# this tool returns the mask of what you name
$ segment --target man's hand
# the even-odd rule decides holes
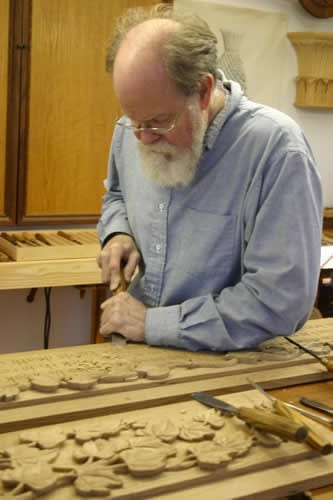
[[[120,282],[120,266],[123,266],[124,278],[129,283],[140,260],[140,254],[131,236],[124,234],[114,235],[101,251],[97,258],[97,263],[102,271],[102,282],[110,284],[110,290],[113,291],[117,288]]]
[[[147,310],[146,306],[126,292],[121,292],[103,302],[101,306],[102,310],[100,332],[102,336],[116,332],[121,334],[129,340],[135,342],[144,342],[144,331],[146,315]]]

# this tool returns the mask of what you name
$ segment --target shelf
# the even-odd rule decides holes
[[[0,290],[48,287],[98,284],[102,283],[101,278],[101,271],[97,265],[96,258],[77,258],[70,259],[16,262],[4,262],[0,263]]]

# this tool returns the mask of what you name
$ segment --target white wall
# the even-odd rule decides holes
[[[28,304],[25,299],[28,291],[23,291],[0,291],[0,353],[43,348],[43,326],[45,306],[42,291],[39,289],[35,302]],[[296,119],[302,127],[314,151],[323,182],[325,206],[333,206],[332,157],[333,129],[333,110],[320,111],[300,109],[293,106],[295,91],[294,77],[297,73],[297,65],[296,56],[291,47],[287,71],[285,77],[287,81],[283,109],[281,109]],[[70,345],[90,342],[90,321],[91,295],[89,291],[83,301],[79,297],[79,292],[70,286],[65,288],[54,288],[52,294],[52,315],[50,347]],[[333,32],[333,18],[327,19],[318,19],[308,14],[299,4],[298,0],[206,0],[237,7],[243,7],[284,12],[288,16],[288,31],[314,31]]]
[[[279,108],[295,119],[301,126],[313,150],[322,179],[325,206],[333,207],[333,182],[332,178],[333,166],[333,156],[332,152],[333,136],[333,109],[316,110],[297,108],[293,105],[295,97],[295,83],[294,79],[298,72],[296,54],[290,43],[289,59],[286,62],[285,75],[286,83],[284,91],[283,105]],[[333,17],[326,19],[316,18],[308,13],[300,4],[298,0],[206,0],[207,4],[211,3],[239,7],[243,7],[280,12],[286,15],[288,24],[288,31],[300,31],[333,32]],[[197,0],[192,0],[194,5]]]
[[[45,306],[44,294],[43,289],[38,289],[35,299],[31,304],[25,300],[30,290],[18,290],[0,291],[0,353],[4,353],[37,349],[43,349],[43,337]],[[59,347],[71,345],[90,343],[91,307],[91,289],[87,291],[84,298],[80,299],[78,288],[70,287],[53,287],[51,293],[51,323],[49,347]]]

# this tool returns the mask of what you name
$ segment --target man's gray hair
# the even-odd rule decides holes
[[[199,89],[201,77],[208,73],[212,74],[216,82],[217,74],[217,39],[207,23],[198,16],[180,13],[173,10],[172,6],[164,4],[159,4],[149,8],[140,7],[128,9],[117,21],[113,35],[107,49],[106,65],[107,71],[112,72],[116,56],[120,46],[129,31],[136,26],[146,21],[154,19],[170,19],[177,23],[175,29],[169,30],[168,35],[161,44],[162,55],[168,75],[178,88],[186,95],[191,95]]]

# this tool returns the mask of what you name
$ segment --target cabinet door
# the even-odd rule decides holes
[[[7,123],[8,72],[9,35],[9,0],[0,0],[0,219],[1,223],[5,223],[9,216],[8,209],[6,205],[6,186],[8,189],[8,178],[6,170]],[[16,202],[14,198],[13,202],[14,206]]]
[[[19,224],[82,223],[91,223],[96,221],[100,211],[109,147],[115,121],[120,111],[113,92],[111,77],[105,70],[105,50],[115,21],[124,9],[135,6],[155,4],[157,0],[32,0],[31,29],[26,129],[24,156],[20,164],[20,181],[19,185],[18,220]]]

